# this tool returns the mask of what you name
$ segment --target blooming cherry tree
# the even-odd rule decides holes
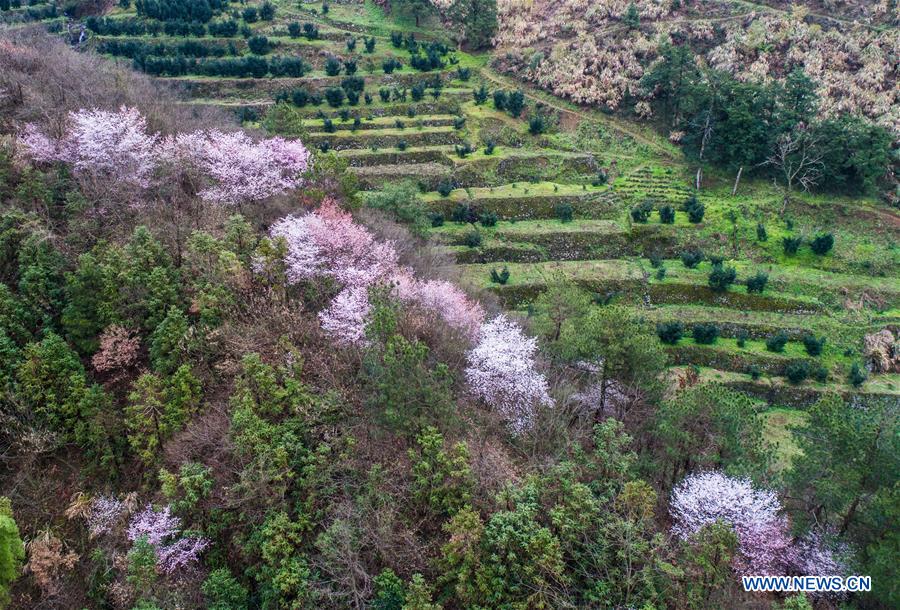
[[[81,177],[100,178],[143,189],[150,187],[155,174],[160,179],[156,185],[165,185],[174,172],[195,170],[206,183],[198,194],[205,200],[231,205],[259,201],[298,187],[302,182],[302,176],[310,166],[311,155],[299,140],[287,140],[278,137],[255,141],[242,132],[224,133],[218,131],[198,132],[163,137],[148,133],[146,120],[137,109],[123,106],[116,113],[97,109],[69,113],[64,133],[59,140],[49,137],[34,125],[26,125],[18,140],[27,152],[37,162],[61,161],[70,164],[75,174]]]
[[[196,146],[197,141],[192,142],[199,165],[212,180],[212,185],[199,192],[202,199],[231,205],[259,201],[295,188],[301,184],[302,174],[309,168],[310,154],[300,141],[275,138],[255,142],[242,132],[224,133],[215,130],[204,134],[194,134],[196,139],[203,141],[203,146]]]
[[[275,223],[270,231],[271,236],[284,238],[288,247],[286,262],[288,282],[294,283],[320,276],[329,276],[348,286],[367,286],[385,278],[397,268],[397,254],[391,243],[378,241],[370,231],[353,221],[352,216],[340,209],[335,201],[328,199],[315,211],[302,216],[288,216]]]
[[[453,284],[444,280],[418,280],[405,270],[393,276],[394,293],[401,301],[412,304],[439,315],[449,327],[461,332],[469,339],[476,339],[481,325],[484,320],[484,311],[480,304],[469,299],[463,291]]]
[[[365,329],[371,308],[366,287],[353,286],[344,289],[335,297],[329,307],[319,313],[320,323],[325,331],[340,342],[360,345],[365,343]]]
[[[171,513],[171,507],[167,506],[161,511],[156,511],[148,504],[145,509],[133,517],[128,527],[127,534],[128,539],[133,542],[143,538],[154,547],[157,557],[157,566],[160,571],[170,574],[197,561],[200,554],[205,550],[209,543],[208,539],[195,537],[182,537],[178,538],[181,522],[179,518]]]
[[[513,432],[522,433],[534,424],[535,408],[538,404],[551,405],[552,401],[548,393],[548,385],[545,376],[537,371],[534,356],[537,347],[535,338],[526,337],[519,327],[502,314],[481,326],[478,344],[467,355],[468,366],[464,372],[472,394],[503,414]]]
[[[65,134],[58,142],[40,132],[34,125],[27,125],[20,140],[36,161],[62,161],[71,165],[76,175],[102,178],[142,188],[147,187],[157,162],[157,136],[148,134],[146,120],[137,109],[123,106],[116,112],[98,110],[80,110],[69,114]]]
[[[785,573],[792,546],[788,532],[787,521],[779,514],[782,507],[774,491],[755,489],[749,480],[730,477],[720,472],[698,472],[688,476],[673,490],[670,503],[670,512],[675,522],[672,532],[685,540],[705,526],[720,521],[732,527],[737,535],[739,543],[739,555],[735,558],[734,567],[740,574],[776,575]]]

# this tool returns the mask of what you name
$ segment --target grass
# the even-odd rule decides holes
[[[763,437],[766,442],[773,446],[775,453],[774,469],[778,472],[784,472],[790,469],[792,463],[802,453],[790,428],[802,425],[807,419],[807,414],[800,410],[784,408],[776,408],[764,412],[760,414],[763,424]]]

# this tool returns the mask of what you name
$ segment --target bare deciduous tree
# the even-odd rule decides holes
[[[784,194],[780,214],[784,212],[794,187],[798,185],[805,191],[810,190],[821,179],[824,166],[822,159],[823,154],[815,137],[804,130],[798,130],[792,133],[784,134],[777,139],[772,153],[764,164],[773,167],[783,180],[783,188]]]

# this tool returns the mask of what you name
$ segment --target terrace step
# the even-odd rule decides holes
[[[407,163],[441,163],[447,165],[452,165],[447,155],[453,152],[453,145],[436,145],[411,148],[402,151],[395,149],[344,149],[338,152],[339,156],[347,159],[350,166],[359,168],[382,165],[399,165]]]
[[[836,392],[846,399],[858,393],[874,396],[882,396],[895,397],[900,396],[900,375],[873,375],[858,389],[843,383],[836,383],[834,379],[829,380],[829,384],[822,384],[808,379],[800,384],[790,384],[786,379],[775,377],[763,377],[755,381],[748,374],[720,370],[707,367],[700,367],[700,383],[721,383],[734,389],[747,393],[771,404],[788,404],[804,408],[809,407],[827,393]],[[684,370],[683,367],[672,367],[671,372],[677,374]]]
[[[323,90],[328,87],[339,87],[346,76],[342,75],[332,77],[314,74],[302,77],[254,78],[191,76],[165,77],[155,77],[159,80],[167,82],[191,97],[209,98],[238,97],[242,93],[253,93],[257,98],[261,94],[274,95],[280,91],[304,87],[310,90]],[[407,89],[423,80],[423,74],[410,72],[387,75],[359,75],[365,80],[365,90],[377,97],[378,89],[395,87],[399,89]],[[463,96],[471,100],[471,88],[448,88],[441,89],[441,97],[447,96],[456,97]],[[452,78],[452,72],[429,73],[429,79],[438,74],[445,80]]]
[[[305,139],[308,144],[317,146],[327,141],[333,150],[356,149],[374,146],[380,148],[398,148],[403,142],[407,146],[446,145],[463,144],[459,134],[453,127],[433,127],[419,129],[415,128],[370,130],[366,131],[342,131],[333,133],[317,132],[310,133]]]
[[[561,261],[531,264],[508,264],[511,274],[509,282],[502,286],[490,283],[490,268],[498,265],[460,265],[464,276],[483,288],[494,290],[507,306],[513,308],[525,305],[546,289],[547,284],[561,280],[573,281],[590,291],[602,294],[620,293],[635,303],[649,304],[697,304],[734,309],[799,314],[815,314],[824,311],[825,305],[815,297],[769,291],[761,295],[734,288],[724,292],[713,291],[706,283],[706,276],[677,276],[660,281],[651,278],[648,270],[639,261],[616,259],[583,261]]]
[[[431,162],[427,163],[416,163],[359,167],[350,167],[350,171],[357,176],[361,187],[365,189],[374,189],[382,187],[384,184],[404,180],[414,180],[429,187],[436,185],[450,173],[448,167],[438,163]]]
[[[454,125],[456,117],[449,115],[426,115],[403,119],[396,117],[360,117],[360,124],[356,127],[352,116],[345,121],[339,117],[332,123],[334,129],[343,131],[391,129],[398,129],[426,127],[445,127]],[[320,131],[324,129],[324,119],[304,119],[304,125],[312,130]]]
[[[468,204],[478,213],[487,211],[492,212],[501,220],[551,219],[557,217],[557,206],[565,204],[571,205],[575,216],[583,218],[600,218],[607,217],[619,208],[617,196],[608,189],[589,186],[545,182],[537,184],[517,183],[495,187],[460,189],[454,189],[446,198],[437,193],[426,193],[423,197],[431,209],[448,217],[458,204]]]

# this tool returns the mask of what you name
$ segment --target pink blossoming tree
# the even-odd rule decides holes
[[[36,161],[60,161],[70,164],[75,174],[83,177],[100,178],[142,188],[148,186],[157,162],[157,136],[148,134],[146,120],[137,109],[123,106],[116,113],[97,109],[76,111],[69,114],[65,135],[57,141],[40,132],[34,125],[27,125],[20,141]]]
[[[358,286],[352,286],[344,289],[336,296],[328,307],[319,313],[319,318],[323,329],[330,335],[340,342],[361,345],[365,344],[365,329],[371,309],[367,288]]]
[[[143,538],[154,547],[157,557],[157,568],[168,575],[182,568],[198,561],[199,555],[208,547],[209,541],[203,538],[191,537],[178,537],[181,523],[179,518],[171,513],[171,507],[167,506],[161,511],[155,511],[149,504],[145,509],[133,517],[128,527],[127,534],[128,539],[133,542]]]
[[[786,519],[779,514],[782,507],[774,491],[755,489],[749,480],[730,477],[720,472],[700,472],[688,476],[673,490],[670,503],[670,512],[675,522],[672,532],[685,540],[705,526],[720,521],[732,527],[737,535],[739,544],[739,555],[735,558],[734,567],[739,573],[746,575],[778,575],[786,573],[792,547]]]
[[[302,174],[309,168],[310,154],[300,141],[275,138],[255,142],[242,132],[224,133],[215,130],[204,134],[195,134],[193,141],[189,143],[197,156],[197,162],[213,183],[199,193],[207,201],[235,205],[263,200],[298,187],[302,181]]]
[[[270,231],[272,237],[285,239],[288,249],[286,258],[287,278],[289,282],[294,283],[320,276],[329,276],[347,286],[367,286],[384,279],[397,268],[397,254],[390,242],[379,242],[370,231],[353,221],[352,216],[339,208],[334,200],[326,199],[317,211],[300,216],[288,216],[275,223]]]
[[[242,132],[226,133],[215,131],[181,134],[165,137],[148,133],[146,120],[137,109],[123,106],[116,112],[93,109],[70,113],[63,136],[57,140],[46,135],[34,125],[27,125],[19,137],[19,142],[34,160],[40,162],[60,161],[71,165],[75,175],[82,178],[101,179],[144,189],[152,185],[155,176],[159,187],[169,187],[174,175],[190,175],[198,181],[199,195],[203,200],[230,205],[260,201],[302,185],[302,176],[310,166],[311,155],[299,140],[287,140],[276,137],[256,142]]]
[[[484,311],[480,304],[469,299],[464,292],[452,283],[442,280],[418,280],[405,270],[395,275],[392,279],[395,295],[402,301],[432,312],[440,316],[449,327],[460,332],[471,341],[478,337],[479,330],[484,320]]]
[[[536,414],[535,409],[539,404],[552,405],[545,376],[537,371],[534,356],[537,349],[536,339],[525,336],[519,327],[502,314],[481,326],[478,344],[467,355],[468,366],[465,371],[468,384],[472,394],[500,412],[506,419],[511,430],[518,434],[531,428]]]

